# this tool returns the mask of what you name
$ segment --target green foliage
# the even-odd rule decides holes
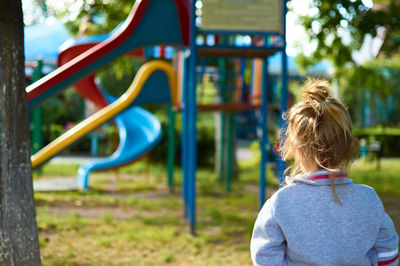
[[[41,106],[43,119],[42,123],[43,123],[42,127],[44,136],[44,143],[46,144],[50,142],[63,133],[67,124],[76,122],[81,120],[83,116],[83,101],[77,93],[71,88],[69,88],[51,99]]]
[[[353,134],[356,135],[363,135],[382,136],[400,136],[400,128],[386,128],[379,126],[378,127],[364,128],[354,128],[353,130]]]
[[[365,105],[370,109],[372,116],[374,116],[375,124],[380,124],[384,126],[397,126],[400,121],[400,106],[399,102],[400,96],[400,89],[398,85],[400,81],[400,57],[393,57],[388,59],[382,58],[374,59],[360,66],[355,66],[343,69],[338,72],[341,95],[344,102],[348,107],[354,123],[358,127],[362,126],[362,106]]]
[[[67,29],[74,35],[78,34],[81,25],[85,17],[90,16],[94,19],[94,28],[95,34],[107,33],[111,31],[123,21],[125,20],[131,9],[135,1],[129,0],[113,0],[109,1],[95,0],[84,0],[80,6],[80,10],[76,18],[69,20],[66,24]],[[69,11],[67,9],[59,15],[62,17],[67,16]],[[97,24],[96,21],[100,21]]]
[[[351,51],[360,47],[363,36],[360,29],[356,27],[365,16],[369,10],[363,4],[361,0],[352,1],[350,0],[343,1],[335,0],[320,1],[314,0],[311,4],[310,9],[314,15],[300,17],[300,22],[305,28],[309,35],[310,41],[317,41],[317,48],[308,58],[300,57],[298,61],[304,65],[317,62],[323,59],[329,59],[337,66],[343,65],[347,62],[351,61]],[[353,39],[351,43],[344,43],[343,39],[346,30],[349,30]]]
[[[197,144],[198,148],[197,157],[197,162],[199,166],[210,166],[214,165],[215,159],[215,142],[214,113],[200,113],[196,124],[197,130]],[[151,159],[161,163],[166,161],[168,138],[167,140],[167,133],[168,119],[166,109],[165,107],[162,108],[152,106],[154,107],[146,108],[155,114],[161,123],[164,134],[161,141],[151,152]],[[180,166],[181,160],[180,156],[181,147],[182,117],[181,113],[176,113],[175,122],[175,136],[176,160],[176,164]]]
[[[95,0],[94,1],[84,0],[81,5],[79,13],[77,17],[66,22],[65,25],[72,35],[77,35],[81,34],[86,35],[94,35],[98,34],[109,33],[113,30],[126,19],[135,1],[129,0],[113,0],[109,1]],[[124,92],[125,92],[131,83],[138,69],[142,65],[142,61],[136,58],[121,57],[100,69],[97,74],[106,90],[115,96],[119,96]],[[82,33],[84,27],[90,28],[90,32]],[[59,16],[67,16],[69,11],[67,10]],[[88,22],[89,17],[92,21]]]
[[[365,139],[368,144],[377,141],[381,144],[382,153],[383,157],[396,157],[400,156],[400,128],[396,127],[396,128],[377,126],[378,127],[364,128],[357,128],[353,129],[353,134],[359,139]]]
[[[120,96],[128,89],[132,82],[136,74],[136,73],[143,63],[139,58],[120,57],[115,60],[98,71],[98,76],[100,80],[102,85],[106,90],[109,93],[116,97]]]
[[[387,55],[391,55],[397,52],[399,48],[400,18],[400,3],[397,1],[380,1],[379,5],[376,1],[373,9],[365,5],[368,1],[356,0],[327,0],[323,1],[319,0],[312,0],[309,15],[300,17],[299,21],[305,28],[309,35],[310,42],[312,41],[317,42],[317,48],[308,56],[301,55],[297,61],[304,67],[324,59],[329,59],[334,65],[337,68],[353,62],[351,55],[352,51],[358,50],[361,46],[367,33],[374,37],[380,32],[384,35],[385,41],[381,50]]]
[[[57,122],[57,124],[65,125],[68,121],[75,121],[81,119],[83,114],[83,102],[79,95],[71,88],[65,90],[56,97],[54,97],[47,102],[43,106],[43,123],[47,125],[52,123]]]

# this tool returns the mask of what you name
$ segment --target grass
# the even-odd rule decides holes
[[[387,159],[382,161],[380,169],[377,169],[376,162],[370,161],[361,160],[356,162],[352,167],[349,174],[353,179],[355,183],[360,183],[369,185],[375,188],[378,194],[385,195],[400,196],[400,159]]]
[[[39,169],[33,171],[33,175],[34,179],[41,178],[56,176],[72,176],[76,175],[80,165],[79,163],[48,163]]]
[[[183,217],[183,204],[180,198],[181,172],[176,170],[175,181],[176,185],[174,193],[170,193],[166,186],[166,170],[164,166],[155,164],[148,169],[141,162],[121,168],[118,172],[113,171],[94,174],[91,178],[92,191],[86,192],[75,191],[59,193],[36,192],[35,197],[37,208],[37,219],[43,265],[250,265],[249,242],[258,207],[258,163],[254,161],[242,162],[239,179],[233,183],[231,194],[225,192],[222,185],[216,182],[217,178],[214,169],[199,169],[197,175],[197,236],[191,236],[187,222]],[[356,183],[363,182],[375,187],[378,192],[388,203],[388,210],[397,225],[400,221],[398,207],[400,192],[400,160],[384,160],[379,171],[375,169],[375,165],[368,162],[357,162],[349,173]],[[41,175],[46,178],[53,176],[75,176],[78,165],[72,164],[50,164],[43,167]],[[268,188],[276,187],[277,183],[269,170]],[[40,178],[36,172],[35,178]]]

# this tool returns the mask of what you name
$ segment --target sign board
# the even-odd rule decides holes
[[[282,32],[282,19],[281,15],[282,11],[282,4],[280,0],[202,0],[201,19],[201,29],[204,30],[240,31],[275,32]]]

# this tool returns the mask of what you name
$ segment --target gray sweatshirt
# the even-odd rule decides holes
[[[312,174],[304,175],[299,175],[293,178],[290,184],[277,191],[265,204],[261,210],[255,223],[250,247],[251,255],[254,265],[321,265],[325,266],[336,265],[342,266],[347,265],[398,265],[398,249],[399,239],[390,217],[386,214],[381,201],[373,188],[363,185],[353,184],[344,171],[335,174],[334,179],[336,190],[342,204],[337,203],[331,189],[328,171],[322,170]]]

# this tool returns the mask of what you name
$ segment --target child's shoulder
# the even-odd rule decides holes
[[[270,200],[272,204],[286,199],[289,197],[293,197],[295,193],[302,189],[295,183],[291,183],[280,188],[270,197],[269,202]]]
[[[359,190],[360,191],[362,191],[366,193],[370,193],[372,195],[376,195],[377,197],[377,194],[374,188],[370,186],[363,184],[352,183],[351,186],[352,187],[353,187]]]
[[[375,190],[374,188],[364,184],[354,184],[354,183],[350,185],[350,189],[357,192],[358,193],[366,200],[370,200],[375,202],[379,204],[380,205],[382,204],[379,196]]]
[[[301,191],[307,187],[309,186],[302,184],[304,183],[293,182],[284,185],[277,190],[272,197],[276,197],[279,198],[288,196],[294,193],[300,192]]]

